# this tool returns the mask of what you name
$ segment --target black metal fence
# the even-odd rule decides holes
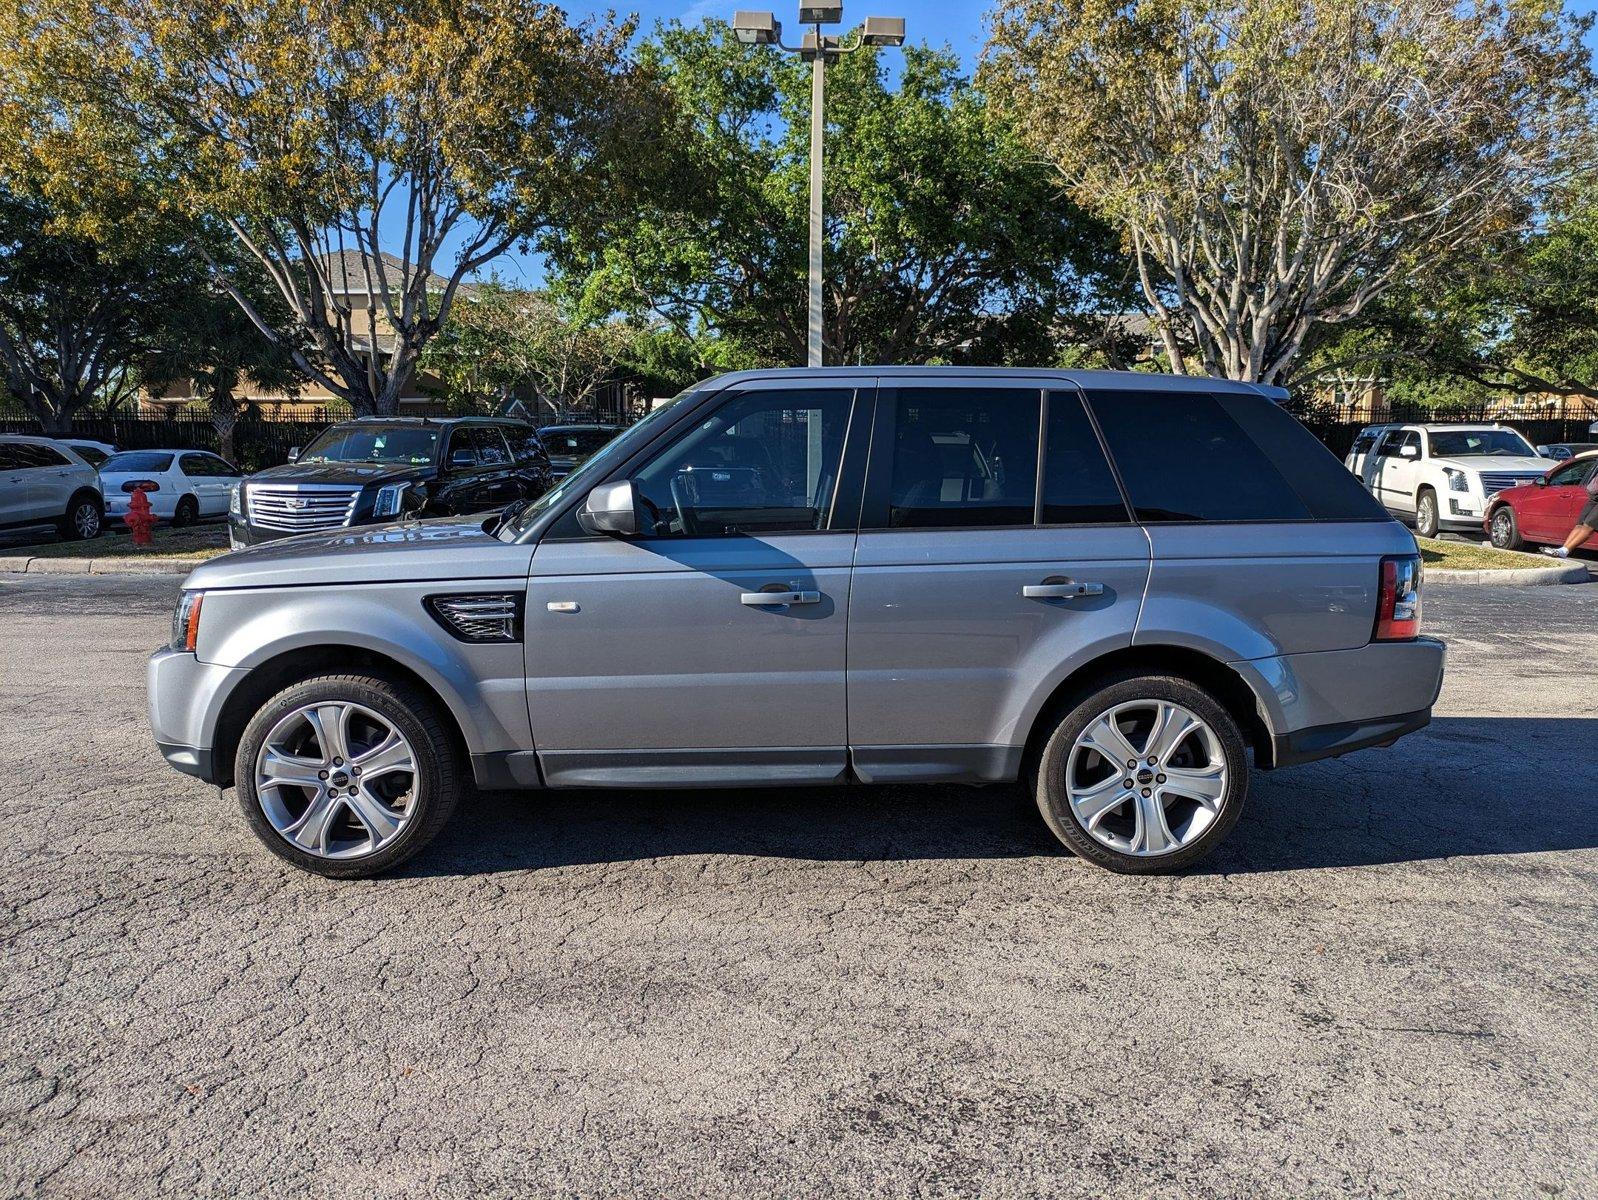
[[[1439,423],[1443,422],[1502,423],[1520,432],[1533,445],[1598,440],[1588,431],[1598,416],[1598,409],[1589,409],[1584,401],[1571,400],[1518,412],[1506,412],[1502,404],[1492,402],[1429,407],[1396,403],[1383,404],[1372,413],[1371,406],[1293,398],[1285,407],[1340,458],[1346,457],[1359,430],[1375,424]]]

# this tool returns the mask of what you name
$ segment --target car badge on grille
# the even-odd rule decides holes
[[[298,498],[289,498],[284,501],[287,508],[298,510],[307,507],[308,501]]]

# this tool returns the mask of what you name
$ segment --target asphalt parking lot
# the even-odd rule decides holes
[[[338,884],[294,872],[255,846],[229,797],[166,770],[144,724],[143,662],[165,635],[177,581],[0,575],[0,1038],[0,1192],[9,1195],[492,1196],[567,1195],[1592,1196],[1598,1192],[1598,587],[1431,590],[1426,623],[1451,642],[1450,674],[1433,726],[1397,746],[1255,779],[1251,807],[1227,846],[1196,874],[1148,881],[1109,876],[1060,853],[1014,788],[492,796],[468,802],[439,843],[394,879]]]

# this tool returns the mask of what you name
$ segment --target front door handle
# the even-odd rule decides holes
[[[1023,586],[1023,597],[1034,599],[1072,599],[1091,596],[1101,596],[1104,592],[1104,584],[1094,582],[1077,582],[1066,580]]]
[[[783,606],[819,603],[821,598],[819,591],[761,591],[740,593],[740,603],[749,606]]]

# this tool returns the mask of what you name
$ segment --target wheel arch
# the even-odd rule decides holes
[[[1061,717],[1109,677],[1130,672],[1179,676],[1203,688],[1219,701],[1238,724],[1247,745],[1254,749],[1256,765],[1265,769],[1274,765],[1274,745],[1270,725],[1258,695],[1242,675],[1226,663],[1199,650],[1175,645],[1135,645],[1113,651],[1087,662],[1059,683],[1040,709],[1028,733],[1022,760],[1023,779],[1040,757],[1045,743]]]
[[[233,785],[233,760],[246,725],[263,704],[277,693],[294,684],[324,674],[363,674],[416,688],[433,701],[452,736],[460,762],[466,762],[468,751],[460,716],[439,689],[420,674],[390,656],[374,650],[343,645],[308,645],[284,651],[255,665],[229,692],[219,713],[212,742],[213,768],[219,788]]]

